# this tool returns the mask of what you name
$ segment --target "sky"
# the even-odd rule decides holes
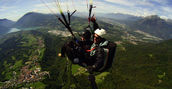
[[[172,19],[172,1],[170,0],[93,0],[93,5],[97,6],[96,7],[93,11],[95,14],[100,12],[103,13],[120,13],[133,15],[137,16],[141,16],[158,15],[162,18],[167,19]],[[29,12],[49,13],[59,13],[56,4],[56,0],[0,0],[0,19],[2,19],[6,18],[11,20],[16,21],[20,18],[25,14]],[[59,0],[60,3],[63,10],[63,11],[67,11],[68,8],[70,11],[74,11],[75,9],[79,12],[87,12],[88,14],[87,2],[89,3],[90,0]],[[52,11],[51,11],[46,7],[48,6]],[[46,4],[46,5],[44,4],[45,2]]]

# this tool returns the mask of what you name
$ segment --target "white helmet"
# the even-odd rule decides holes
[[[96,29],[94,33],[100,36],[101,37],[106,34],[106,30],[102,29],[98,29],[100,28]]]

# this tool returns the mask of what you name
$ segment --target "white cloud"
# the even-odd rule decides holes
[[[143,17],[151,15],[157,15],[161,16],[165,18],[165,16],[169,18],[171,18],[172,17],[171,14],[172,14],[171,7],[165,5],[168,3],[168,0],[106,0],[104,1],[110,2],[112,3],[110,4],[106,3],[106,5],[104,5],[104,7],[111,8],[111,10],[106,9],[108,10],[106,11],[113,11],[112,8],[116,9],[114,11],[114,12],[121,13],[129,14],[137,16],[145,16]],[[113,3],[117,4],[116,5],[112,4]],[[124,7],[122,6],[120,5],[124,5]],[[160,4],[157,5],[157,3],[158,3]],[[156,2],[156,5],[155,3]]]
[[[156,10],[152,11],[153,10],[149,10],[145,8],[134,7],[126,8],[120,6],[108,4],[106,4],[102,2],[97,2],[96,4],[97,6],[96,11],[98,12],[111,13],[109,12],[113,13],[111,12],[116,13],[120,13],[129,14],[137,16],[145,16],[152,15],[156,14]]]
[[[45,14],[51,13],[53,12],[51,12],[47,9],[34,9],[31,11],[41,13],[47,13]]]
[[[93,2],[96,7],[97,8],[93,9],[93,14],[95,11],[95,15],[97,12],[108,13],[121,13],[134,15],[138,16],[142,16],[155,15],[155,14],[159,15],[163,18],[168,17],[168,18],[172,18],[172,12],[170,7],[163,5],[156,6],[156,5],[151,2],[153,1],[159,3],[163,1],[163,0],[107,0],[101,1],[103,0],[94,0],[94,2]],[[7,11],[8,9],[8,15],[15,14],[13,15],[15,18],[19,18],[16,16],[20,16],[25,14],[26,13],[31,11],[43,13],[51,13],[51,11],[40,1],[39,3],[35,3],[34,1],[34,4],[28,7],[27,5],[25,8],[16,8],[19,6],[13,7],[12,6],[10,7],[0,6],[0,11]],[[86,12],[88,13],[87,5],[86,0],[73,0],[73,4],[71,0],[59,0],[61,1],[60,3],[62,8],[64,12],[67,10],[67,4],[71,12],[74,11],[75,7],[77,10],[77,12]],[[56,5],[56,3],[52,2],[55,0],[44,0],[42,1],[47,1],[46,3],[49,8],[55,13],[59,13],[59,11]],[[14,10],[19,12],[14,13],[14,12],[12,13]],[[165,4],[167,1],[168,0],[164,0],[166,2],[162,2]],[[17,0],[19,2],[23,0]],[[2,15],[6,17],[8,17],[4,15],[4,14]],[[1,15],[0,17],[2,17],[1,13],[0,15]],[[9,16],[10,18],[13,16]],[[109,2],[111,3],[106,3]],[[17,9],[14,9],[15,8]]]
[[[34,5],[35,8],[34,8],[31,10],[35,12],[46,13],[53,13],[51,12],[56,13],[57,13],[57,9],[58,10],[55,4],[56,3],[50,2],[52,3],[44,3],[46,4],[43,3]]]
[[[6,13],[0,14],[1,19],[2,18],[6,18],[11,20],[16,21],[21,17],[23,16],[23,12],[22,14],[20,10],[16,10],[14,11],[9,12],[11,13]]]
[[[60,5],[63,11],[67,11],[67,7],[70,11],[74,11],[76,7],[77,11],[84,12],[82,11],[86,11],[86,3],[83,1],[77,0],[79,1],[75,2],[75,6],[74,7],[73,3],[70,2],[70,3],[66,1],[67,2],[61,2]],[[58,3],[54,2],[49,2],[48,4],[46,1],[44,5],[44,3],[33,5],[38,9],[33,9],[36,11],[41,11],[39,12],[43,11],[42,12],[46,11],[50,11],[51,12],[49,9],[50,9],[54,12],[58,12],[59,10],[56,4]],[[42,10],[43,8],[47,10]],[[47,5],[49,8],[48,10]]]
[[[171,7],[164,6],[160,6],[159,9],[159,13],[162,17],[163,18],[167,18],[165,17],[170,18],[172,19],[172,12]]]
[[[155,6],[153,4],[146,0],[105,0],[105,1],[117,4],[127,6],[131,6],[132,7],[141,5],[148,6]]]
[[[163,11],[164,10],[165,12],[172,13],[172,11],[171,7],[161,7]]]
[[[160,16],[160,18],[167,20],[169,18],[166,16]]]
[[[15,8],[14,6],[1,6],[0,9],[0,11],[6,11],[10,9]]]
[[[138,5],[140,5],[152,7],[155,5],[145,0],[138,0],[140,1],[135,1],[135,6]],[[133,2],[134,4],[134,1]]]
[[[169,1],[167,0],[149,0],[160,4],[166,5],[165,4],[169,3]]]
[[[127,1],[129,0],[105,0],[105,1],[118,4],[123,5],[130,6],[134,6],[134,3],[132,2]]]
[[[7,9],[1,8],[0,7],[0,11],[5,11]]]

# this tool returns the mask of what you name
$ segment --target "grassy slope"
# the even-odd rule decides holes
[[[171,44],[172,46],[172,42],[170,39],[168,42],[164,42],[160,44],[149,44],[134,46],[133,45],[127,46],[125,51],[123,50],[118,49],[115,62],[112,69],[112,73],[108,76],[102,84],[100,89],[103,89],[109,86],[113,86],[108,88],[109,89],[143,89],[168,89],[170,88],[172,84],[171,78],[172,73],[170,70],[172,66],[171,64],[171,60],[170,60],[172,57],[171,52],[172,51],[167,49],[172,49]]]
[[[153,44],[135,45],[125,44],[118,46],[118,48],[116,56],[114,63],[113,68],[107,72],[102,73],[97,75],[96,77],[98,85],[100,89],[156,89],[168,89],[171,87],[172,83],[172,79],[170,75],[172,75],[171,71],[172,63],[170,59],[172,58],[171,51],[171,40],[168,40],[170,41],[159,43],[161,44]],[[66,38],[55,36],[47,33],[43,33],[38,31],[32,31],[30,32],[18,37],[9,39],[11,43],[20,43],[22,39],[29,39],[26,43],[20,44],[16,44],[21,46],[18,47],[25,47],[21,49],[15,49],[14,53],[20,53],[19,55],[15,54],[8,55],[6,59],[10,60],[13,59],[13,64],[9,63],[1,62],[7,67],[3,67],[1,63],[1,73],[5,72],[4,71],[3,68],[7,71],[12,72],[12,71],[8,69],[11,65],[14,65],[16,69],[14,70],[18,70],[24,65],[21,65],[23,58],[28,59],[30,54],[26,52],[31,52],[33,51],[31,49],[35,50],[33,49],[37,45],[33,45],[36,40],[35,41],[35,36],[40,36],[43,40],[44,38],[45,48],[46,48],[43,54],[42,55],[40,62],[40,66],[43,72],[44,71],[49,71],[50,73],[50,78],[47,76],[44,80],[37,82],[29,83],[22,85],[17,86],[16,88],[26,87],[30,87],[42,89],[46,88],[49,89],[68,89],[69,87],[86,89],[90,89],[88,78],[87,80],[88,73],[83,72],[82,74],[82,70],[78,72],[81,72],[80,74],[75,76],[75,78],[70,75],[72,71],[65,71],[66,65],[66,60],[58,57],[57,55],[60,51],[60,47],[64,44],[65,41],[69,40]],[[9,46],[5,43],[9,41],[5,41],[4,46],[6,45],[7,47],[5,51],[2,45],[0,51],[5,55],[4,53],[8,53],[8,51],[14,48],[16,48],[15,44],[13,46]],[[9,77],[8,75],[12,75],[6,72],[1,79],[2,80],[7,80],[11,78],[13,76]],[[77,73],[77,70],[73,69],[73,73]],[[112,40],[118,40],[121,38],[116,38],[118,39],[109,39]],[[4,59],[4,56],[1,56],[1,59]],[[75,66],[73,68],[79,69],[77,68],[79,67]],[[19,57],[14,57],[17,55]],[[19,40],[14,40],[14,39],[18,39]],[[25,54],[26,53],[26,55],[22,55]],[[118,35],[120,34],[115,34]],[[17,60],[20,59],[22,60]]]

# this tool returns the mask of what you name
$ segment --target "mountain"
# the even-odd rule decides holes
[[[119,13],[110,13],[106,14],[97,14],[99,15],[96,14],[98,18],[99,19],[103,21],[109,21],[114,23],[118,23],[127,25],[133,23],[135,21],[137,21],[143,18],[141,17],[140,17],[132,15]]]
[[[0,25],[0,35],[5,34],[7,33],[10,29],[4,26]]]
[[[10,28],[13,26],[15,22],[7,19],[0,19],[0,25],[5,27]]]
[[[112,23],[116,23],[119,24],[117,23],[124,24],[129,24],[133,22],[134,21],[136,21],[142,19],[143,17],[136,16],[127,14],[119,13],[96,13],[96,18],[99,20]],[[88,13],[81,12],[77,12],[74,16],[75,16],[79,17],[84,18],[88,17]]]
[[[167,22],[172,24],[172,19],[167,19]]]
[[[99,16],[98,19],[100,19],[100,20],[114,25],[117,24],[122,25],[127,28],[125,29],[135,30],[139,30],[150,34],[151,35],[164,39],[172,39],[172,21],[170,19],[166,20],[162,19],[158,16],[156,15],[148,16],[143,18],[143,17],[132,16],[132,15],[116,13],[117,14],[111,13],[108,14],[102,14],[97,16]]]
[[[111,18],[117,20],[127,21],[127,20],[131,21],[135,21],[141,19],[141,17],[131,15],[127,14],[115,13],[107,13],[109,14],[104,14],[104,16],[102,17]]]
[[[172,39],[172,24],[170,23],[169,23],[163,19],[162,20],[159,16],[155,15],[151,15],[153,16],[149,16],[135,22],[134,24],[130,25],[132,29],[135,29],[143,31],[155,36],[158,37],[165,39]]]
[[[7,19],[0,19],[0,35],[5,34],[8,32],[9,32],[10,28],[14,25],[15,22],[12,21]]]
[[[41,27],[53,28],[60,30],[65,30],[62,28],[65,28],[61,22],[55,17],[55,15],[50,14],[46,14],[31,12],[30,12],[26,14],[22,17],[16,22],[15,27],[20,28],[26,28]],[[84,28],[88,26],[88,20],[86,18],[82,18],[74,16],[71,19],[72,23],[71,21],[71,25],[73,29],[73,30],[80,31],[78,30],[82,31],[83,29]],[[104,24],[104,26],[106,25],[109,26],[109,25],[112,26],[112,25],[102,22],[99,22]],[[82,26],[83,26],[83,28],[79,27]],[[104,27],[106,28],[108,28],[108,27]],[[58,13],[57,15],[59,16]]]
[[[47,29],[49,30],[45,29],[44,30],[44,31],[55,30],[60,30],[65,31],[65,27],[58,21],[56,17],[51,14],[44,14],[32,12],[26,14],[21,18],[19,19],[15,25],[17,27],[22,28],[22,30],[28,28],[26,29],[31,29],[31,30],[35,29],[39,29],[43,30],[42,28],[49,28]],[[151,34],[142,33],[144,32],[134,31],[128,31],[126,27],[120,24],[115,23],[111,24],[111,23],[105,21],[97,20],[98,23],[100,27],[105,29],[110,33],[108,34],[114,33],[111,36],[118,38],[118,41],[123,40],[130,41],[132,43],[137,44],[137,42],[157,42],[161,40],[161,39],[154,36],[149,35]],[[88,25],[88,20],[85,18],[84,18],[73,16],[71,19],[71,26],[73,30],[74,31],[78,32],[82,32]],[[57,33],[57,31],[53,31],[51,32]],[[110,38],[111,40],[111,37],[107,37]]]
[[[102,28],[108,29],[110,30],[114,29],[113,27],[115,26],[120,27],[124,30],[130,29],[136,31],[134,30],[139,30],[150,34],[151,35],[164,39],[168,39],[172,38],[171,34],[171,30],[172,24],[169,23],[157,16],[152,16],[146,17],[144,18],[130,15],[124,14],[118,14],[120,13],[115,14],[111,13],[112,14],[103,14],[101,15],[105,17],[98,17],[98,22]],[[26,28],[31,29],[36,28],[45,27],[53,29],[63,30],[64,26],[60,23],[54,15],[50,14],[44,14],[32,12],[29,12],[19,19],[15,25],[15,27],[20,28]],[[87,23],[88,20],[85,18],[73,16],[71,19],[71,25],[74,31],[82,31],[83,29],[84,28],[88,26]]]
[[[57,23],[55,22],[58,22],[56,18],[56,17],[51,14],[43,14],[34,12],[30,12],[26,14],[22,17],[16,22],[15,27],[20,28],[25,28],[34,27],[47,26],[52,24],[50,23],[48,22],[54,22],[53,25]]]
[[[131,21],[135,21],[141,19],[142,17],[132,15],[120,13],[96,13],[96,17],[100,18],[104,17],[102,18],[106,18],[113,19],[119,21],[127,21],[127,20]],[[89,13],[79,12],[75,15],[77,16],[86,18],[84,17],[89,16],[87,14]]]
[[[16,22],[15,27],[20,28],[30,28],[32,29],[36,27],[49,27],[55,29],[53,28],[57,29],[62,30],[65,30],[61,28],[65,28],[64,27],[55,15],[51,14],[45,14],[33,12],[30,12],[26,14],[22,17]],[[83,18],[75,17],[75,16],[71,18],[71,22],[72,20],[71,25],[76,27],[73,28],[76,29],[74,28],[78,29],[77,26],[79,26],[88,22],[87,21],[85,18],[83,21]],[[57,16],[59,16],[58,13]],[[81,21],[81,23],[78,22]]]

